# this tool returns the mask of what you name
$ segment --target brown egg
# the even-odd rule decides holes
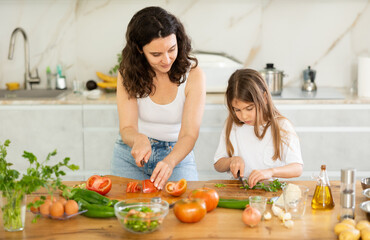
[[[57,201],[53,203],[52,204],[50,207],[50,214],[52,217],[53,218],[58,218],[63,217],[64,213],[64,207],[62,203],[58,201]]]
[[[32,207],[30,208],[31,212],[36,213],[40,212],[40,207],[36,208],[34,207]],[[40,197],[35,197],[32,202],[34,203],[39,200],[40,200]]]
[[[65,213],[68,215],[76,214],[78,212],[79,208],[77,202],[74,200],[68,200],[65,205]]]
[[[52,203],[51,200],[47,199],[40,207],[40,213],[44,216],[48,216],[50,213],[50,207]]]
[[[64,207],[67,201],[65,198],[61,197],[57,200],[57,201],[61,202]]]

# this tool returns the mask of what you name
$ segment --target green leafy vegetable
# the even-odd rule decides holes
[[[260,189],[271,192],[277,192],[277,191],[282,189],[286,184],[285,182],[281,182],[277,179],[276,179],[268,184],[262,183],[264,182],[259,182],[252,188],[249,187],[247,180],[245,180],[245,187],[241,186],[240,188],[248,189]]]
[[[46,164],[51,158],[57,154],[56,150],[48,154],[45,161],[39,162],[36,156],[30,152],[24,151],[23,158],[27,159],[30,165],[22,176],[17,170],[11,169],[12,163],[6,161],[7,152],[6,148],[10,146],[10,141],[6,140],[3,144],[0,144],[0,190],[2,193],[2,197],[7,199],[7,203],[2,205],[4,227],[7,229],[22,228],[21,213],[19,207],[21,207],[21,201],[25,195],[36,191],[41,187],[45,187],[51,195],[56,189],[61,189],[66,186],[62,184],[61,177],[65,175],[65,172],[61,170],[62,166],[72,170],[77,170],[80,168],[73,164],[69,164],[70,158],[64,158],[64,160],[52,166]],[[39,200],[35,206],[33,202],[27,205],[29,207],[33,206],[37,208],[40,204]]]
[[[119,66],[122,60],[122,54],[117,54],[117,64],[113,67],[111,68],[109,72],[111,75],[116,74],[118,69],[119,69]]]
[[[217,183],[216,182],[215,187],[219,188],[224,187],[225,187],[225,184]]]

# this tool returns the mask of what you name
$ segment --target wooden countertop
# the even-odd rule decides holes
[[[197,239],[243,239],[247,238],[254,239],[336,239],[333,229],[336,223],[340,208],[339,193],[340,181],[331,181],[331,187],[336,207],[332,210],[320,211],[311,209],[310,205],[316,184],[316,181],[296,181],[295,184],[305,185],[310,188],[304,217],[300,220],[294,220],[294,227],[290,229],[285,228],[277,217],[273,216],[270,221],[263,221],[253,228],[246,226],[242,221],[242,210],[217,208],[206,215],[200,222],[188,224],[178,221],[171,208],[165,219],[161,228],[151,234],[135,234],[128,232],[121,227],[116,218],[102,219],[87,218],[81,215],[63,221],[50,219],[41,217],[36,223],[30,223],[34,217],[32,212],[27,212],[25,228],[22,232],[6,232],[1,228],[0,233],[0,239],[33,239],[42,240],[51,239],[55,240],[90,239],[96,240],[103,239]],[[248,190],[240,189],[238,181],[230,180],[215,180],[209,181],[188,182],[188,192],[193,189],[205,186],[217,189],[221,198],[246,198],[250,195],[259,195],[263,194],[269,197],[280,196],[281,192],[273,193],[268,193],[261,190]],[[151,197],[155,195],[134,194],[126,194],[126,184],[130,179],[111,176],[113,181],[112,191],[106,196],[121,199],[146,196]],[[362,194],[362,190],[359,180],[356,184],[356,222],[367,218],[358,206],[362,202],[368,200]],[[171,203],[178,199],[171,197],[163,191],[157,194]],[[216,188],[214,183],[226,183],[226,188]],[[68,186],[79,182],[66,182]],[[267,210],[271,211],[271,205],[267,204]],[[28,201],[32,200],[34,196],[29,196]],[[2,218],[0,223],[2,227]]]

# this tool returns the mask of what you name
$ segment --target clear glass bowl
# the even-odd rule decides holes
[[[128,231],[133,233],[137,233],[141,234],[148,233],[155,231],[160,228],[166,215],[168,214],[169,210],[169,204],[165,201],[157,197],[152,199],[148,198],[141,198],[127,199],[123,201],[118,202],[114,207],[116,216],[119,222],[124,229]]]
[[[368,189],[366,188],[370,188],[370,177],[366,178],[361,179],[361,185],[363,190]]]

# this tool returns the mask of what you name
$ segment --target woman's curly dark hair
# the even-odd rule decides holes
[[[189,55],[191,50],[191,41],[185,32],[183,25],[176,17],[160,7],[148,7],[141,10],[134,15],[128,25],[126,35],[126,45],[122,51],[122,62],[121,60],[119,71],[123,77],[123,84],[130,97],[138,98],[147,97],[152,91],[156,91],[153,82],[153,77],[155,77],[155,73],[147,61],[145,56],[142,52],[144,46],[152,41],[153,39],[166,37],[172,34],[176,34],[178,49],[178,54],[176,59],[168,73],[171,82],[181,85],[185,80],[186,73],[191,65],[191,60],[195,62],[193,68],[197,66],[198,62],[196,58]]]

